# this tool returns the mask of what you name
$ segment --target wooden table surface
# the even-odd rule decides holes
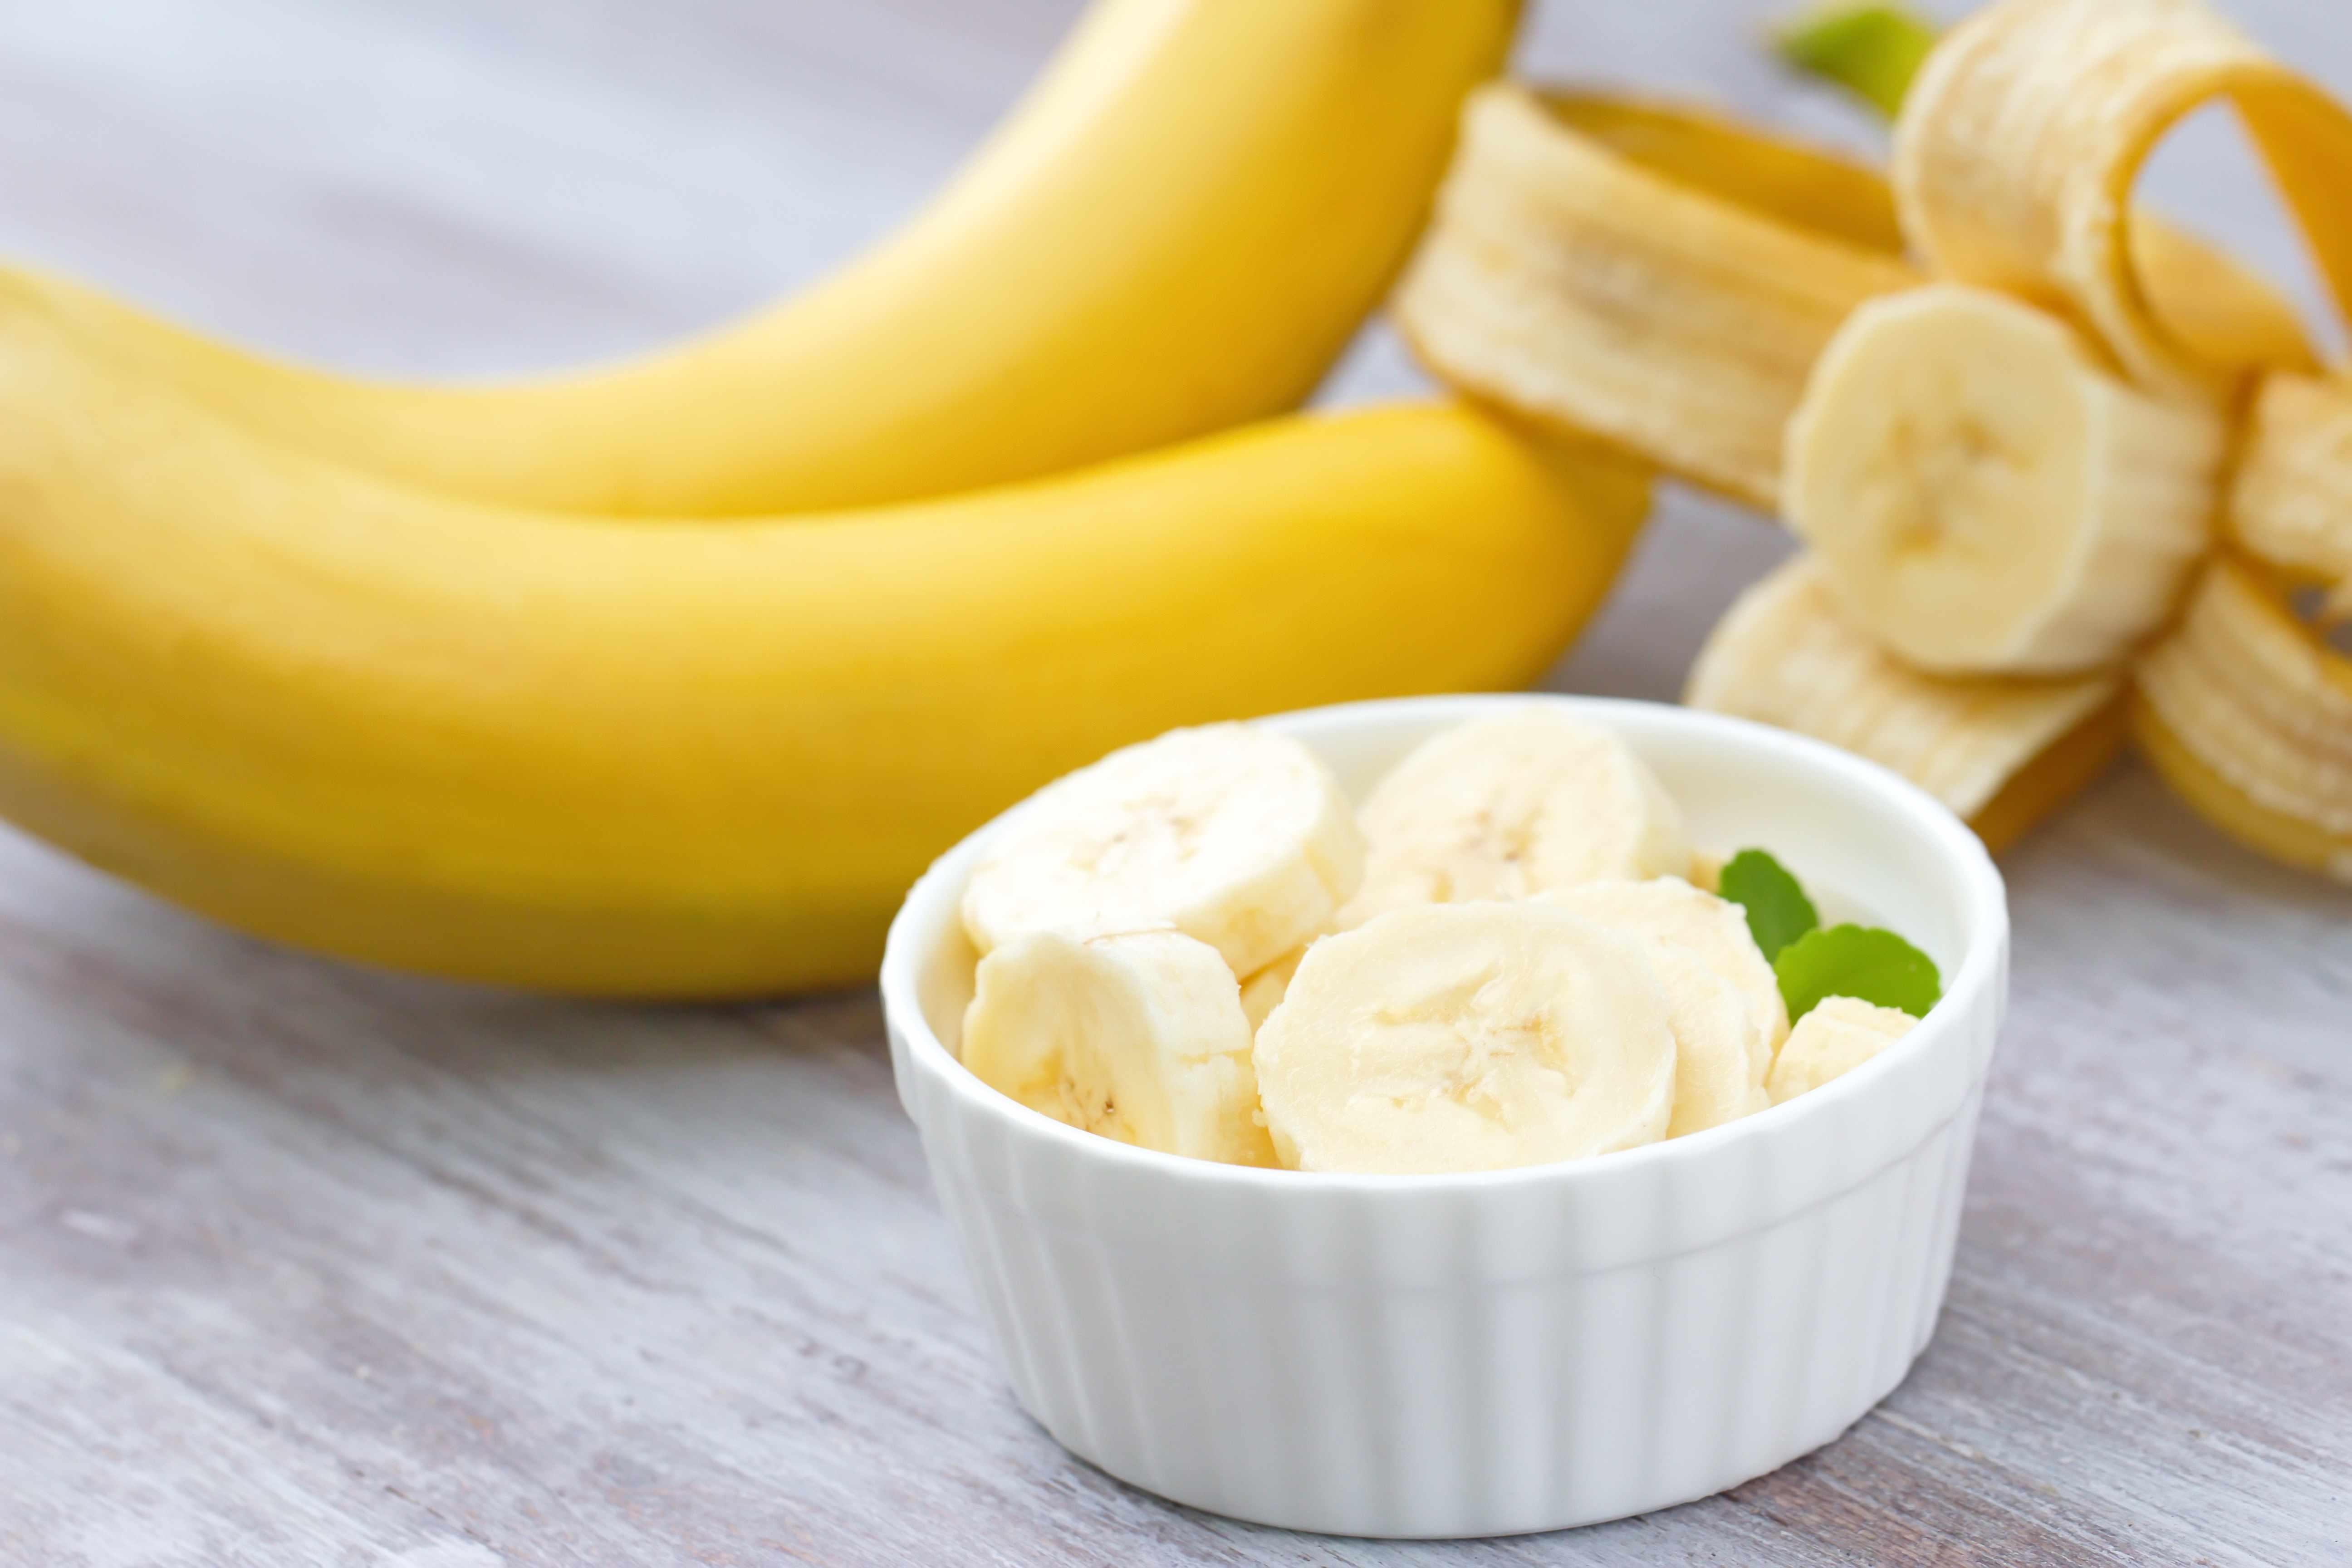
[[[2352,896],[2234,852],[2129,765],[2008,859],[2018,932],[2013,1018],[1990,1092],[1948,1307],[1909,1382],[1840,1443],[1727,1496],[1615,1526],[1506,1542],[1419,1547],[1285,1536],[1170,1508],[1071,1461],[1011,1403],[892,1091],[871,994],[726,1010],[588,1007],[442,987],[301,958],[206,927],[16,837],[0,834],[0,1561],[23,1565],[1443,1563],[2347,1563],[2352,1552]],[[96,0],[0,14],[0,244],[256,342],[367,369],[463,373],[538,366],[631,348],[738,310],[847,254],[919,201],[1012,98],[1074,10],[1074,0]],[[1778,79],[1752,48],[1764,0],[1551,0],[1522,50],[1533,68],[1715,95],[1809,132],[1867,143],[1857,116]],[[1567,689],[1669,696],[1714,613],[1785,547],[1773,529],[1719,506],[1674,494],[1612,610],[1554,680]],[[2170,205],[2284,266],[2292,247],[2227,140],[2194,127],[2154,179]],[[2236,0],[2239,13],[2293,59],[2352,87],[2352,38],[2336,0]],[[1336,396],[1398,390],[1414,377],[1377,331],[1337,378]]]

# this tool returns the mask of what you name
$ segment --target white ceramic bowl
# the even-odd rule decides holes
[[[960,892],[992,824],[942,858],[912,890],[891,931],[881,982],[898,1084],[1022,1405],[1067,1449],[1134,1486],[1215,1513],[1308,1531],[1372,1536],[1451,1537],[1542,1531],[1650,1510],[1732,1488],[1832,1440],[1896,1385],[1930,1336],[1948,1278],[1978,1105],[2006,998],[2007,919],[2001,881],[1973,835],[1940,805],[1889,773],[1819,743],[1739,721],[1666,706],[1571,698],[1461,696],[1360,703],[1264,721],[1315,748],[1356,795],[1428,734],[1510,703],[1553,701],[1618,729],[1680,800],[1702,847],[1767,847],[1809,883],[1901,931],[1937,961],[1948,994],[1925,1022],[1871,1062],[1794,1102],[1701,1134],[1581,1162],[1458,1176],[1364,1176],[1245,1169],[1163,1155],[1084,1133],[1023,1108],[970,1076],[954,1054],[974,957],[956,918]]]

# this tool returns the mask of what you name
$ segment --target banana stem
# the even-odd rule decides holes
[[[1906,7],[1874,0],[1834,0],[1831,5],[1806,12],[1776,28],[1771,40],[1775,53],[1787,66],[1842,88],[1892,118],[1897,113],[1913,79],[1937,41],[1936,26]]]

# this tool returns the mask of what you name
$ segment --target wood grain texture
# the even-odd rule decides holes
[[[2344,1564],[2352,1549],[2352,899],[2232,851],[2130,767],[2008,859],[2018,931],[2013,1021],[1994,1072],[1949,1306],[1913,1377],[1841,1443],[1727,1497],[1601,1529],[1515,1541],[1412,1547],[1283,1536],[1165,1507],[1068,1459],[1011,1404],[892,1093],[870,994],[727,1011],[586,1008],[436,986],[301,959],[211,930],[15,837],[0,835],[0,1561],[54,1568],[202,1565],[1393,1563]],[[615,353],[738,310],[850,252],[919,199],[1008,101],[1074,9],[1073,0],[112,0],[0,14],[0,244],[261,343],[370,369],[470,374]],[[1867,143],[1869,126],[1776,77],[1752,47],[1766,0],[1554,1],[1523,51],[1531,67],[1706,93],[1819,135]],[[1675,495],[1609,615],[1553,681],[1563,689],[1668,696],[1718,607],[1785,548],[1776,532],[1713,502]],[[2293,252],[2235,149],[2196,127],[2152,176],[2174,209],[2286,268]],[[2239,14],[2307,68],[2352,85],[2352,35],[2314,0],[2239,0]],[[1412,384],[1393,342],[1375,331],[1334,383],[1341,398]]]

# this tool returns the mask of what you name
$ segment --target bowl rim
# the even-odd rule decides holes
[[[1892,1047],[1831,1082],[1790,1101],[1701,1131],[1580,1159],[1476,1172],[1415,1173],[1307,1172],[1224,1163],[1146,1149],[1086,1132],[1030,1109],[982,1082],[937,1037],[920,1005],[915,917],[940,899],[955,898],[981,847],[1034,795],[997,815],[938,858],[910,889],[888,931],[879,982],[886,1025],[903,1046],[893,1053],[895,1072],[921,1071],[948,1089],[964,1113],[979,1113],[1015,1138],[1054,1145],[1076,1158],[1097,1161],[1139,1178],[1160,1177],[1198,1186],[1278,1193],[1474,1193],[1549,1184],[1612,1181],[1642,1168],[1704,1161],[1738,1142],[1792,1132],[1807,1121],[1835,1115],[1843,1101],[1868,1093],[1904,1060],[1939,1048],[1958,1048],[1962,1018],[1998,1007],[2009,921],[2004,881],[1980,839],[1942,803],[1882,765],[1809,737],[1740,718],[1654,700],[1539,692],[1446,694],[1371,700],[1264,715],[1246,721],[1276,724],[1302,740],[1385,720],[1454,716],[1465,720],[1486,710],[1534,703],[1565,705],[1608,723],[1633,715],[1635,722],[1714,732],[1736,745],[1761,748],[1873,793],[1894,808],[1931,848],[1961,895],[1968,944],[1936,1007]]]

